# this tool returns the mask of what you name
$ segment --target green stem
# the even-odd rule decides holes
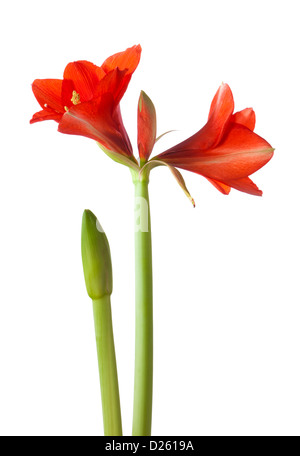
[[[121,414],[117,370],[114,343],[112,323],[111,304],[109,295],[104,295],[102,298],[93,300],[93,306],[95,329],[100,381],[102,402],[104,429],[105,436],[122,436]]]
[[[135,345],[135,371],[134,394],[133,427],[133,436],[151,436],[152,405],[153,369],[153,303],[152,280],[152,257],[151,234],[150,213],[148,187],[148,179],[140,180],[138,176],[134,176],[135,194],[135,263],[136,285],[136,322]]]

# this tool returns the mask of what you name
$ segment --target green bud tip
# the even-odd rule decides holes
[[[111,295],[113,286],[111,257],[109,244],[106,236],[99,222],[94,214],[89,210],[85,210],[82,219],[81,248],[84,276],[88,295],[94,300],[99,299],[106,295]]]

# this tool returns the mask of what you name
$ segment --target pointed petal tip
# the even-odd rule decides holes
[[[146,95],[144,91],[142,90],[141,89],[138,103],[139,112],[140,111],[141,113],[142,109],[142,105],[143,99],[145,96]]]
[[[140,93],[140,98],[146,98],[144,99],[148,100],[153,104],[150,98],[144,90],[141,90]]]
[[[129,50],[136,51],[136,52],[140,57],[142,50],[142,48],[140,44],[136,44],[138,45],[134,45],[131,47],[127,49]]]
[[[249,177],[245,177],[245,178],[233,180],[230,183],[231,187],[235,189],[242,192],[255,196],[259,196],[261,197],[263,193],[257,186]]]
[[[223,95],[224,97],[226,93],[228,97],[230,97],[232,103],[234,103],[233,100],[233,96],[232,91],[228,83],[226,83],[222,82],[217,92],[218,93]],[[224,96],[223,94],[224,92]]]
[[[272,148],[270,145],[270,147],[265,149],[266,158],[266,162],[265,164],[267,163],[273,158],[274,154],[275,148]]]
[[[230,87],[228,83],[222,81],[219,87],[219,89],[227,90],[229,89],[231,91]]]
[[[123,52],[128,52],[128,55],[130,52],[133,56],[134,54],[135,53],[138,58],[138,62],[139,61],[141,56],[142,48],[140,44],[136,44],[138,45],[133,45],[133,46],[128,48]]]
[[[141,45],[139,44],[132,46],[131,50],[135,51],[138,56],[139,59],[137,60],[140,60],[142,49]]]
[[[146,109],[147,109],[152,112],[152,115],[155,111],[155,108],[153,103],[149,96],[147,95],[145,91],[141,90],[140,93],[139,102],[138,104],[140,112],[141,112],[143,106],[143,102],[144,104]]]

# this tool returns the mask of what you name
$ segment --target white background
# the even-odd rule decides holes
[[[65,65],[72,60],[86,59],[100,65],[105,58],[134,44],[142,44],[142,59],[121,104],[125,124],[136,151],[136,115],[139,90],[144,89],[156,105],[159,134],[171,129],[178,130],[158,142],[156,152],[162,151],[200,129],[205,123],[213,95],[222,81],[230,84],[238,110],[252,106],[257,114],[256,132],[267,139],[276,149],[274,159],[252,178],[264,192],[262,199],[233,190],[230,196],[223,196],[202,177],[186,172],[184,176],[197,205],[193,208],[166,168],[154,169],[150,185],[153,227],[155,340],[153,435],[300,435],[300,398],[299,219],[299,28],[298,1],[233,1],[58,1],[44,2],[37,1],[1,2],[1,114],[0,185],[1,194],[0,278],[0,435],[101,435],[103,431],[91,301],[86,294],[81,265],[80,246],[81,215],[85,207],[94,211],[106,231],[111,245],[114,273],[113,314],[124,427],[124,433],[130,436],[133,395],[134,327],[133,188],[129,171],[106,157],[91,139],[59,134],[55,122],[45,122],[29,126],[29,120],[39,107],[31,91],[31,83],[36,78],[61,78]]]

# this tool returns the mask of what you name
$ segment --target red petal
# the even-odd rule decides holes
[[[222,84],[215,95],[211,105],[208,122],[206,124],[202,129],[192,136],[174,147],[159,155],[156,159],[163,160],[171,154],[175,157],[175,154],[179,156],[183,155],[188,150],[195,150],[197,154],[199,150],[203,151],[216,146],[221,140],[226,130],[230,123],[234,107],[234,103],[232,93],[228,85],[226,84]]]
[[[255,113],[252,108],[247,108],[243,110],[238,112],[233,115],[232,120],[233,122],[238,124],[243,125],[253,131],[255,127],[256,119]]]
[[[210,108],[208,119],[209,119],[217,114],[222,115],[228,116],[228,112],[233,112],[234,106],[234,102],[232,92],[228,84],[222,83],[218,89],[212,101]]]
[[[58,130],[63,133],[84,136],[96,140],[107,148],[126,156],[132,156],[132,148],[125,130],[120,113],[119,108],[114,109],[114,100],[112,94],[107,93],[97,99],[74,106],[63,116],[59,125]]]
[[[246,177],[241,179],[235,180],[233,180],[229,182],[231,186],[232,187],[240,191],[251,194],[257,196],[262,196],[262,192],[256,185],[249,177]]]
[[[92,63],[87,61],[77,61],[68,64],[64,72],[64,79],[70,80],[74,83],[75,90],[80,96],[80,101],[82,102],[91,100],[95,95],[96,90],[98,85],[101,80],[105,75],[105,73],[102,68],[98,67]]]
[[[121,71],[126,69],[128,73],[132,74],[138,66],[140,60],[141,52],[141,45],[136,45],[121,52],[117,53],[113,55],[105,60],[101,67],[106,73],[118,67]]]
[[[141,91],[138,106],[138,143],[139,155],[142,162],[146,162],[148,159],[153,149],[154,145],[156,141],[156,113],[155,108],[152,102],[145,92]]]
[[[42,108],[47,107],[51,108],[55,111],[59,113],[65,113],[64,107],[62,103],[61,97],[62,89],[62,80],[56,79],[36,79],[32,85],[32,89],[35,96]]]
[[[226,183],[231,185],[230,186],[220,182],[207,178],[220,192],[227,195],[230,193],[231,187],[237,190],[257,196],[262,196],[262,191],[258,189],[258,187],[254,183],[249,177],[245,177],[245,178],[229,181]]]
[[[234,101],[232,93],[230,87],[226,84],[222,84],[219,88],[213,99],[210,109],[208,121],[203,130],[205,129],[205,134],[209,133],[211,139],[211,143],[209,147],[216,146],[220,141],[231,118],[234,108]]]
[[[30,124],[32,124],[40,121],[49,120],[54,120],[58,122],[59,122],[62,117],[63,114],[57,113],[54,111],[49,111],[43,110],[34,114],[31,120],[30,119]]]
[[[123,72],[117,68],[108,73],[100,82],[97,89],[97,97],[98,97],[106,93],[112,94],[114,101],[115,107],[119,103],[123,96],[127,88],[131,78],[131,75],[127,74],[125,70]]]

